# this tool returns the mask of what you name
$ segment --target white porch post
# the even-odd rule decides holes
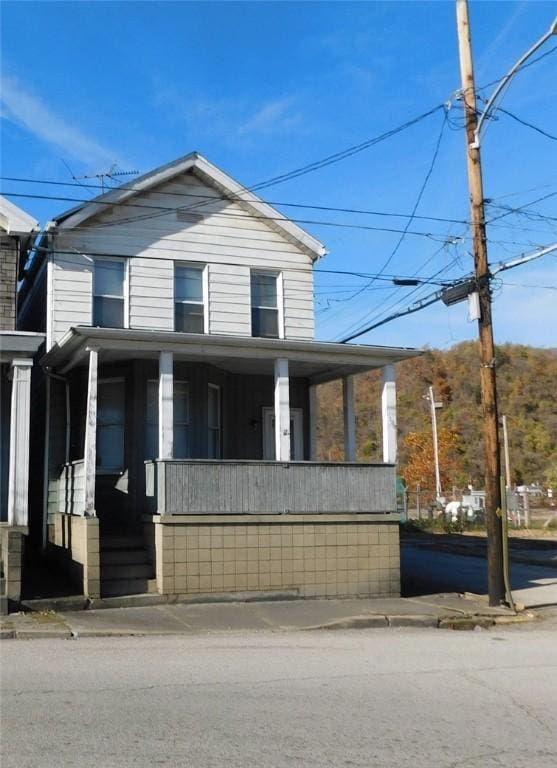
[[[86,517],[95,517],[95,492],[96,470],[96,443],[97,421],[97,386],[98,364],[98,350],[92,347],[89,351],[89,363],[86,418],[85,431],[84,463],[85,491],[84,513]]]
[[[383,444],[383,461],[386,463],[396,463],[397,457],[397,425],[396,402],[396,376],[395,367],[392,363],[383,367],[382,372],[382,422]]]
[[[343,378],[343,401],[344,431],[345,461],[352,462],[356,462],[356,427],[354,401],[354,376],[348,376]]]
[[[309,457],[311,461],[317,461],[317,420],[318,414],[317,389],[317,385],[309,385],[309,438],[310,442],[309,447]]]
[[[11,364],[12,383],[10,425],[9,483],[8,488],[8,524],[16,526],[28,526],[28,492],[29,458],[30,408],[31,375],[32,359],[14,359]]]
[[[275,456],[277,461],[291,461],[290,434],[290,419],[289,384],[288,359],[284,358],[277,358],[274,365],[275,387],[274,407],[275,415]]]
[[[173,353],[161,351],[159,359],[159,390],[158,413],[159,434],[158,435],[158,459],[171,459],[173,456]]]

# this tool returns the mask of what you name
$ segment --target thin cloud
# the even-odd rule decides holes
[[[267,133],[282,132],[298,126],[302,123],[302,118],[300,114],[292,111],[292,99],[288,98],[272,101],[263,105],[254,115],[238,127],[236,135],[245,136],[256,133]]]
[[[37,138],[63,151],[63,153],[79,160],[86,164],[95,166],[108,164],[114,162],[116,153],[103,146],[83,133],[60,117],[52,113],[42,100],[28,91],[17,79],[10,77],[3,77],[1,84],[1,95],[2,117],[23,127]]]

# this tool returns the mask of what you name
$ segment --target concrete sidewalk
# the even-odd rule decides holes
[[[4,639],[63,638],[77,638],[81,637],[166,635],[255,631],[322,630],[392,627],[416,627],[472,629],[476,626],[488,627],[496,624],[529,621],[534,614],[516,614],[504,608],[489,608],[481,598],[454,594],[438,594],[415,598],[377,599],[330,599],[242,602],[157,604],[146,606],[57,612],[53,611],[41,611],[13,614],[2,619],[0,626],[0,637]]]

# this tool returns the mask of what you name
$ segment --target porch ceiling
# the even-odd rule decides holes
[[[420,349],[340,344],[327,342],[312,342],[246,337],[218,336],[142,330],[97,328],[80,326],[71,329],[41,360],[41,364],[63,373],[86,362],[88,348],[99,349],[102,362],[115,362],[133,359],[156,359],[161,351],[172,352],[176,360],[208,363],[231,373],[272,375],[276,358],[287,358],[289,362],[289,374],[293,377],[306,377],[313,383],[320,383],[377,368],[420,355]]]

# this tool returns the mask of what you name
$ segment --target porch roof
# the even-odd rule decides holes
[[[289,361],[289,372],[291,377],[305,377],[315,384],[374,369],[423,354],[418,349],[265,338],[209,335],[129,329],[118,329],[77,326],[70,329],[41,360],[41,365],[53,368],[63,373],[86,362],[88,349],[94,348],[100,350],[103,362],[115,362],[132,359],[156,359],[161,351],[172,352],[176,360],[208,363],[231,373],[272,375],[274,360],[286,357]]]
[[[10,362],[17,358],[32,358],[38,350],[45,338],[44,334],[40,333],[19,331],[0,331],[0,363]]]

